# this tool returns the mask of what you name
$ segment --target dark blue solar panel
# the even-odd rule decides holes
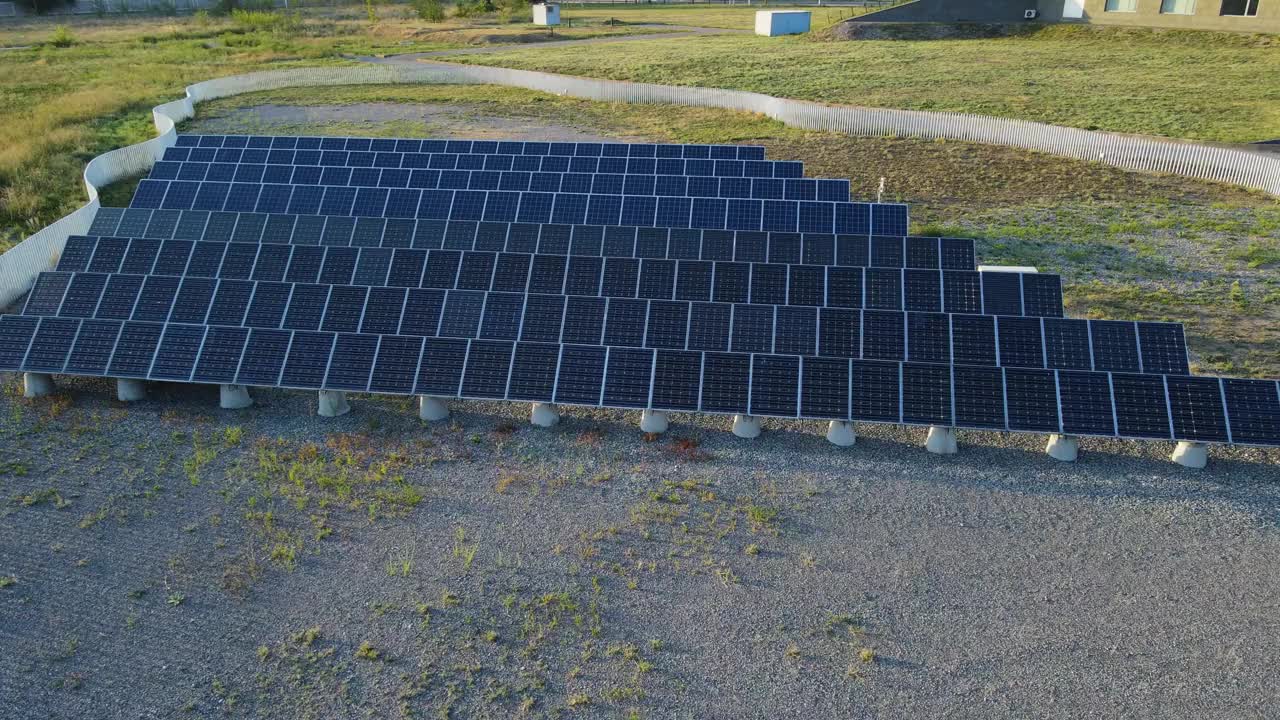
[[[569,404],[599,404],[603,387],[603,381],[606,362],[606,348],[597,346],[562,345],[554,401]]]
[[[1237,443],[1280,444],[1280,385],[1270,380],[1223,379],[1223,388],[1232,441]]]
[[[146,378],[159,341],[163,326],[157,323],[125,322],[106,372],[111,376],[125,378]]]
[[[363,391],[367,389],[380,337],[373,335],[338,333],[323,387],[329,389],[352,391]]]
[[[1110,378],[1106,373],[1069,371],[1059,371],[1057,375],[1061,406],[1062,431],[1070,434],[1093,435],[1113,435],[1116,431],[1115,418],[1112,403]]]
[[[189,380],[194,368],[207,328],[203,326],[170,324],[166,326],[154,359],[149,375],[151,379],[160,380],[183,381]]]
[[[80,320],[64,318],[46,317],[40,319],[39,326],[34,335],[22,366],[23,371],[33,372],[52,373],[61,372],[66,362],[80,325]],[[11,341],[16,346],[22,340]],[[20,333],[19,338],[26,334]]]
[[[922,424],[952,424],[951,389],[951,368],[947,366],[903,363],[901,383],[902,393],[902,422]]]
[[[704,354],[701,394],[700,410],[704,412],[745,414],[749,412],[749,393],[751,373],[751,356],[743,354],[733,354],[709,352]]]
[[[1165,379],[1174,439],[1186,441],[1207,442],[1228,442],[1227,418],[1224,409],[1224,394],[1218,378],[1169,375]]]
[[[1163,377],[1156,375],[1141,375],[1114,373],[1111,378],[1118,434],[1129,437],[1168,439],[1172,436]]]
[[[954,405],[955,416],[954,421],[957,426],[989,429],[1002,429],[1006,427],[1004,407],[1004,379],[1002,370],[998,368],[959,366],[954,366],[953,371]]]

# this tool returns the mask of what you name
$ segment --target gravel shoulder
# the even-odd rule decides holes
[[[624,412],[571,410],[555,430],[531,428],[524,405],[459,403],[447,424],[423,425],[407,401],[358,397],[345,418],[318,419],[309,394],[261,391],[248,412],[220,411],[211,388],[157,386],[148,402],[127,407],[110,400],[107,382],[70,380],[62,396],[33,402],[14,397],[12,380],[0,406],[0,441],[6,449],[0,539],[9,586],[0,591],[1,708],[45,707],[51,717],[172,717],[180,714],[286,718],[454,711],[457,717],[511,717],[530,698],[529,718],[576,708],[590,717],[754,718],[975,716],[992,717],[1266,717],[1277,656],[1275,599],[1280,588],[1276,452],[1215,449],[1210,469],[1194,473],[1167,462],[1163,445],[1085,441],[1080,463],[1058,465],[1039,452],[1040,437],[966,433],[961,455],[939,459],[921,450],[922,430],[864,427],[854,449],[830,447],[815,423],[771,422],[757,441],[737,440],[722,417],[677,416],[670,436],[647,443]],[[294,474],[254,481],[265,448],[296,448],[312,441],[335,458],[347,444],[366,449],[370,466],[389,461],[421,500],[394,512],[374,511],[366,488],[340,500],[317,487],[291,495]],[[538,603],[561,592],[573,606],[552,630]],[[292,561],[272,556],[283,529],[307,534]],[[269,527],[251,516],[269,506],[275,515]],[[311,646],[292,639],[318,627]],[[360,659],[364,642],[380,657]]]

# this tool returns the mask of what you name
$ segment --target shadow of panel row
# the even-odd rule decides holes
[[[977,265],[973,239],[656,228],[619,226],[501,223],[243,213],[100,208],[89,230],[88,236],[146,239],[417,249],[441,249],[725,261],[957,270],[972,270]]]
[[[142,275],[300,283],[344,284],[616,297],[798,305],[962,313],[1061,317],[1063,312],[1060,277],[1054,274],[879,268],[552,255],[472,251],[360,248],[76,237],[68,241],[54,271],[38,276],[32,292],[50,300],[71,282],[70,273]],[[79,277],[77,282],[97,282]]]
[[[950,426],[966,428],[1280,446],[1280,384],[1272,381],[1078,371],[975,367],[746,353],[663,350],[647,348],[256,329],[193,325],[0,316],[0,369],[169,381],[545,402],[579,405]]]
[[[963,364],[1181,374],[1189,372],[1183,327],[1175,323],[1088,320],[787,305],[605,297],[570,294],[266,282],[188,277],[42,273],[23,310],[23,315],[243,326],[265,329],[312,330],[722,351],[808,355]]]

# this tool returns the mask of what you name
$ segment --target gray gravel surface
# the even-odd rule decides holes
[[[964,433],[960,455],[936,458],[921,450],[922,429],[863,427],[855,448],[831,447],[816,423],[770,422],[754,442],[735,439],[722,416],[675,416],[669,436],[646,442],[629,413],[568,409],[560,426],[546,431],[526,424],[527,405],[458,403],[448,423],[421,424],[408,401],[357,396],[347,417],[319,419],[311,394],[261,390],[248,411],[219,411],[213,387],[153,386],[149,400],[129,407],[113,401],[106,381],[66,380],[59,396],[30,402],[16,397],[13,380],[0,403],[1,575],[15,578],[0,594],[0,717],[274,717],[436,716],[447,704],[455,717],[555,716],[677,718],[952,717],[1274,717],[1280,565],[1278,452],[1214,447],[1211,467],[1198,473],[1168,462],[1168,444],[1085,441],[1077,464],[1059,464],[1042,455],[1039,436]],[[244,474],[265,442],[292,445],[340,436],[359,438],[376,454],[414,448],[399,471],[423,498],[406,512],[370,521],[366,506],[325,509],[330,537],[306,542],[292,569],[270,559],[249,498],[264,495]],[[524,601],[563,590],[578,605],[534,652]],[[261,555],[262,572],[245,590],[227,582],[247,552]],[[309,529],[319,509],[275,506],[277,526]],[[218,451],[192,478],[184,466],[201,443]],[[628,644],[651,666],[641,671],[621,659]],[[745,510],[753,506],[778,514],[756,527]],[[670,524],[651,519],[654,508],[682,508]],[[320,630],[313,646],[289,638],[312,626]],[[355,650],[366,640],[382,657],[360,660]],[[62,498],[23,503],[51,488]],[[431,605],[429,631],[415,607]],[[227,445],[227,428],[238,428],[242,439]]]

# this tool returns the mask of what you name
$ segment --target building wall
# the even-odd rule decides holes
[[[905,4],[857,17],[854,22],[958,22],[1003,23],[1023,20],[1023,10],[1035,7],[1035,0],[916,0]]]
[[[911,2],[856,18],[853,22],[952,22],[1007,23],[1024,22],[1024,10],[1035,8],[1039,11],[1039,21],[1103,24],[1109,25],[1251,32],[1280,33],[1280,0],[1259,0],[1258,14],[1252,17],[1220,16],[1222,0],[1196,0],[1194,14],[1188,15],[1160,13],[1161,0],[1136,0],[1136,12],[1106,12],[1104,0],[1084,0],[1084,17],[1080,19],[1063,19],[1064,0],[916,0]]]
[[[1160,13],[1161,0],[1136,0],[1136,12],[1106,12],[1104,0],[1084,0],[1084,19],[1062,19],[1064,0],[1039,0],[1037,4],[1042,19],[1047,22],[1081,22],[1110,25],[1251,32],[1280,33],[1280,0],[1259,0],[1258,14],[1252,17],[1230,16],[1220,16],[1222,0],[1195,0],[1194,14],[1186,15]]]

